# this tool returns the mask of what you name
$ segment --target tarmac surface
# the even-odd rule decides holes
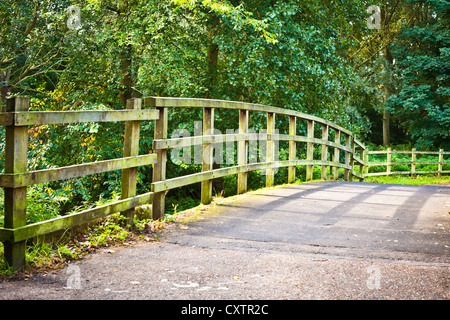
[[[175,224],[162,233],[157,242],[140,242],[128,247],[116,247],[96,253],[57,272],[35,275],[27,281],[7,281],[0,284],[0,299],[55,300],[204,300],[314,300],[319,299],[332,300],[353,299],[370,300],[450,300],[450,186],[412,186],[349,182],[319,182],[258,190],[212,209],[187,224]]]

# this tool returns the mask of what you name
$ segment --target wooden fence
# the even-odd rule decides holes
[[[406,175],[429,174],[436,174],[440,177],[443,174],[449,174],[450,170],[443,170],[445,164],[450,165],[450,161],[444,161],[444,155],[450,155],[450,152],[444,152],[443,148],[438,151],[417,151],[415,148],[410,151],[396,151],[389,148],[387,150],[379,151],[365,151],[365,168],[364,177],[374,176],[397,175]],[[412,161],[392,161],[392,154],[406,155],[410,155]],[[379,155],[384,153],[386,156],[386,162],[370,162],[370,155]],[[416,170],[416,167],[422,165],[434,165],[437,170],[428,170],[424,171]],[[437,157],[436,161],[419,161],[417,158],[418,155],[425,156],[432,156]],[[410,166],[410,170],[392,171],[392,167],[396,165],[405,165]],[[370,172],[370,168],[375,166],[384,166],[386,171],[378,172]]]
[[[0,175],[0,187],[4,187],[4,227],[0,229],[0,241],[4,243],[5,260],[17,271],[25,263],[25,241],[30,238],[66,229],[115,213],[120,212],[132,223],[135,208],[144,204],[152,203],[152,219],[159,219],[164,216],[165,195],[168,190],[196,183],[201,183],[201,203],[206,204],[211,203],[213,179],[237,174],[237,193],[247,192],[247,172],[262,170],[266,178],[266,187],[274,184],[275,169],[283,167],[288,167],[288,183],[294,183],[297,166],[306,166],[306,180],[313,180],[313,166],[321,166],[321,179],[326,180],[328,168],[332,169],[332,179],[338,179],[341,169],[345,180],[351,181],[355,178],[362,182],[368,171],[367,157],[370,153],[362,143],[356,139],[352,132],[324,119],[291,110],[256,104],[218,100],[150,97],[144,99],[144,110],[141,99],[130,99],[127,103],[127,109],[118,111],[29,111],[29,98],[16,97],[7,101],[7,111],[0,114],[0,125],[6,126],[5,172]],[[125,121],[123,158],[87,163],[65,167],[33,171],[27,171],[28,127],[50,124],[62,124],[107,121]],[[122,170],[121,200],[72,214],[32,224],[26,224],[26,200],[27,186],[47,182],[84,176],[114,170]],[[201,147],[202,159],[202,171],[194,174],[166,179],[166,165],[169,148]],[[192,137],[168,138],[169,108],[201,108],[203,112],[202,123],[202,134]],[[224,141],[237,141],[237,164],[219,169],[213,169],[213,154],[214,146]],[[217,108],[236,110],[237,133],[214,134],[214,112]],[[139,155],[140,122],[144,120],[155,120],[153,154]],[[136,195],[137,167],[153,164],[152,192]],[[256,139],[266,142],[265,161],[249,163],[249,143]],[[255,136],[249,129],[250,113],[264,114],[266,119],[266,131]],[[289,141],[289,159],[278,161],[275,156],[275,145],[276,141]],[[284,117],[289,124],[288,134],[278,134],[275,129],[275,117]],[[300,120],[306,125],[306,136],[297,133]],[[297,154],[298,146],[306,143],[306,156]],[[320,159],[313,158],[316,145],[320,147]]]

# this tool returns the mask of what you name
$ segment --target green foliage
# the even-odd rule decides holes
[[[391,112],[402,121],[402,124],[412,136],[418,148],[435,147],[450,148],[450,91],[449,87],[450,61],[450,53],[449,49],[450,41],[450,19],[448,13],[448,5],[441,1],[431,0],[422,5],[422,1],[412,0],[406,1],[411,7],[420,10],[415,19],[411,19],[409,23],[404,23],[401,31],[392,45],[392,53],[397,62],[394,69],[396,78],[397,92],[389,98],[388,105]]]
[[[367,6],[377,1],[270,0],[171,0],[151,1],[133,0],[21,1],[1,0],[0,5],[0,85],[3,101],[7,94],[30,96],[32,110],[116,110],[125,108],[124,97],[166,96],[223,99],[265,104],[296,110],[328,119],[356,133],[361,140],[375,133],[382,96],[380,85],[383,80],[382,66],[376,58],[377,52],[372,44],[362,47],[377,38],[366,26]],[[449,123],[448,86],[448,21],[442,1],[426,1],[429,12],[411,25],[395,26],[402,29],[391,47],[396,60],[392,82],[398,89],[389,100],[389,108],[418,145],[448,148]],[[96,123],[91,124],[52,125],[29,128],[28,170],[38,170],[122,157],[124,123]],[[28,188],[28,222],[36,222],[115,200],[120,193],[121,171],[116,171],[79,178],[53,182]],[[168,213],[198,205],[200,196],[199,184],[173,190],[168,193],[166,206]],[[185,129],[194,136],[194,121],[201,119],[201,109],[177,108],[169,111],[169,137],[175,129]],[[215,127],[225,133],[225,129],[237,129],[238,114],[232,110],[216,110]],[[152,151],[153,122],[141,122],[140,155]],[[167,177],[171,178],[200,171],[201,165],[182,165],[167,161]],[[145,166],[138,170],[138,194],[151,191],[152,166]],[[69,4],[81,7],[81,28],[73,31],[66,26]],[[265,177],[260,171],[248,174],[249,190],[264,186]],[[236,194],[236,176],[222,179],[225,196]],[[265,114],[251,114],[250,127],[256,130],[265,129]],[[0,128],[0,171],[4,168],[4,128]],[[276,128],[287,134],[288,124],[287,118],[276,117]],[[406,17],[409,3],[416,5],[416,1],[400,1],[401,12],[394,17]],[[276,176],[276,183],[286,182],[288,169],[280,168]],[[280,144],[280,159],[287,159],[287,145]],[[306,123],[298,122],[298,133],[306,134]],[[306,149],[302,144],[298,151],[298,158],[304,158]],[[304,168],[298,168],[297,179],[304,179]],[[314,168],[315,177],[320,176],[320,168]],[[357,66],[366,60],[374,63],[365,63],[363,69]],[[315,149],[315,158],[320,159],[320,150]]]

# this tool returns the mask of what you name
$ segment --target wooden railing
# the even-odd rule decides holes
[[[436,174],[440,176],[443,174],[450,174],[450,170],[444,170],[444,165],[450,165],[450,161],[444,161],[444,155],[450,155],[450,152],[444,152],[443,148],[438,151],[417,151],[415,148],[410,151],[396,151],[389,148],[387,150],[377,151],[365,151],[365,169],[364,176],[367,177],[374,176],[397,175],[406,175],[429,174]],[[411,155],[411,161],[392,161],[392,154]],[[379,155],[382,154],[386,154],[386,162],[370,162],[370,155]],[[434,165],[437,170],[432,170],[420,171],[415,168],[420,165]],[[437,157],[436,161],[419,161],[417,158],[418,155],[425,156],[432,156]],[[406,165],[410,166],[410,170],[392,171],[392,167],[396,165]],[[386,171],[376,172],[370,172],[370,167],[374,167],[377,166],[384,166]]]
[[[363,159],[364,145],[355,138],[352,132],[324,119],[291,110],[263,105],[230,101],[199,99],[150,97],[145,99],[144,106],[155,108],[159,111],[159,118],[156,122],[153,146],[158,159],[154,167],[154,177],[151,191],[155,192],[153,206],[153,218],[160,218],[164,212],[164,198],[166,190],[201,182],[201,202],[206,205],[212,201],[212,179],[238,174],[237,191],[238,195],[247,191],[247,175],[248,171],[265,170],[266,186],[271,187],[274,182],[274,170],[283,167],[288,167],[288,183],[294,182],[296,166],[306,166],[306,180],[312,180],[313,172],[313,166],[321,166],[321,178],[325,180],[328,166],[333,168],[333,175],[337,180],[340,168],[344,170],[344,178],[351,181],[354,175],[361,180],[363,179],[362,169],[357,173],[353,169],[355,163],[362,167],[364,163]],[[169,108],[203,108],[203,136],[167,139],[168,112]],[[169,179],[165,176],[167,153],[168,148],[192,147],[197,145],[202,145],[202,172]],[[214,142],[238,141],[237,160],[237,165],[213,170],[213,152]],[[236,121],[239,125],[238,134],[215,135],[210,134],[214,131],[214,109],[233,109],[238,111]],[[256,139],[266,141],[266,162],[249,163],[248,152],[249,142]],[[266,132],[257,134],[249,133],[248,127],[250,112],[265,114],[267,119]],[[289,160],[274,161],[274,145],[275,141],[289,141]],[[289,122],[289,134],[275,134],[275,116],[287,117]],[[297,143],[307,143],[306,159],[299,160],[297,156]],[[297,135],[297,120],[306,120],[307,130],[307,136]],[[314,159],[314,147],[317,144],[321,146],[321,159]],[[314,137],[315,125],[321,125],[322,137]],[[329,140],[329,129],[334,130],[334,140]],[[334,149],[333,156],[328,151],[330,147]],[[343,152],[345,157],[340,157]]]
[[[265,173],[267,187],[274,186],[275,169],[283,167],[288,167],[287,183],[294,183],[297,166],[306,166],[306,181],[313,180],[313,166],[320,166],[321,179],[326,181],[328,169],[332,169],[331,179],[337,180],[342,169],[344,180],[351,181],[355,178],[362,182],[368,171],[367,157],[370,153],[362,143],[356,139],[352,132],[324,119],[291,110],[263,105],[228,101],[200,99],[148,97],[144,99],[144,107],[150,109],[141,109],[142,99],[130,99],[127,103],[127,110],[115,111],[29,111],[29,102],[27,98],[16,97],[7,101],[7,111],[0,114],[0,125],[6,126],[5,172],[0,175],[0,187],[4,187],[4,227],[0,229],[0,241],[4,243],[5,260],[16,270],[23,266],[25,259],[25,241],[30,238],[66,229],[118,212],[125,216],[128,222],[132,224],[135,208],[144,204],[152,203],[152,218],[156,220],[164,216],[165,195],[168,190],[201,182],[201,200],[204,205],[212,201],[212,185],[213,179],[237,174],[237,194],[247,192],[247,172],[261,170]],[[108,121],[125,121],[123,158],[87,163],[65,167],[33,171],[27,171],[28,126]],[[27,186],[47,182],[84,176],[114,170],[122,170],[121,200],[112,203],[38,223],[26,224],[26,200]],[[201,134],[193,137],[168,138],[168,121],[170,108],[201,108],[203,112]],[[166,165],[169,149],[201,147],[201,172],[167,179],[166,174]],[[213,170],[213,152],[216,145],[228,141],[237,142],[237,163]],[[236,121],[238,128],[233,133],[214,134],[214,112],[217,108],[236,110]],[[155,120],[153,153],[139,156],[139,125],[142,120]],[[144,194],[136,195],[137,167],[153,164],[152,191]],[[265,142],[266,159],[257,163],[249,158],[249,147],[256,140]],[[266,132],[256,134],[249,129],[250,113],[264,114],[266,118]],[[277,160],[275,146],[277,141],[289,141],[289,160]],[[275,117],[284,117],[288,124],[288,134],[278,134],[275,125]],[[306,136],[297,134],[300,120],[306,128]],[[314,149],[317,144],[321,147],[320,159],[314,159]],[[306,144],[306,154],[298,155],[299,144]],[[321,133],[319,137],[314,136],[318,125]]]

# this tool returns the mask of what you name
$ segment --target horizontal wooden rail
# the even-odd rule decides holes
[[[450,162],[428,161],[404,161],[400,162],[372,162],[365,164],[368,166],[377,166],[396,165],[413,165],[411,164],[418,165],[426,165],[433,164],[431,165],[446,164],[450,164]]]
[[[41,222],[31,224],[13,229],[8,229],[0,228],[0,239],[4,239],[1,241],[8,241],[19,242],[34,237],[66,229],[98,219],[115,213],[125,211],[152,202],[153,198],[153,191],[130,198],[121,200],[108,204],[89,209],[68,215],[59,217]]]
[[[447,151],[442,152],[442,153],[438,151],[397,151],[393,150],[389,153],[394,154],[424,154],[437,155],[441,154],[446,155],[450,155],[450,152],[445,152]],[[386,154],[389,152],[386,150],[383,150],[379,151],[367,151],[367,154],[371,155],[372,154]]]
[[[99,173],[107,172],[148,165],[156,163],[156,154],[145,155],[115,159],[75,165],[57,168],[46,169],[35,171],[29,171],[24,173],[10,174],[0,174],[0,187],[16,188],[54,181],[73,178],[81,177]]]
[[[210,135],[187,137],[166,139],[153,141],[153,148],[156,149],[181,148],[205,144],[209,144],[244,141],[290,141],[311,143],[330,146],[344,151],[351,152],[352,149],[334,142],[316,138],[311,138],[300,136],[296,136],[284,134],[249,133],[245,134],[234,134]]]
[[[209,108],[226,109],[245,110],[259,112],[270,113],[287,116],[294,116],[301,119],[313,121],[320,124],[324,124],[334,129],[351,136],[352,132],[330,121],[321,118],[296,111],[283,108],[251,103],[240,102],[224,100],[200,99],[190,98],[177,98],[155,97],[148,97],[144,99],[144,105],[148,107],[186,107]]]
[[[89,111],[40,111],[12,112],[0,113],[0,124],[4,126],[30,126],[56,124],[85,123],[88,122],[108,122],[153,120],[157,119],[159,115],[156,110],[101,110]]]
[[[163,181],[152,183],[152,191],[156,193],[204,181],[251,171],[271,169],[293,166],[297,166],[316,165],[321,166],[321,165],[341,168],[350,169],[350,166],[340,163],[330,161],[312,160],[283,160],[285,161],[280,161],[257,163],[241,165],[201,172],[165,180]]]

